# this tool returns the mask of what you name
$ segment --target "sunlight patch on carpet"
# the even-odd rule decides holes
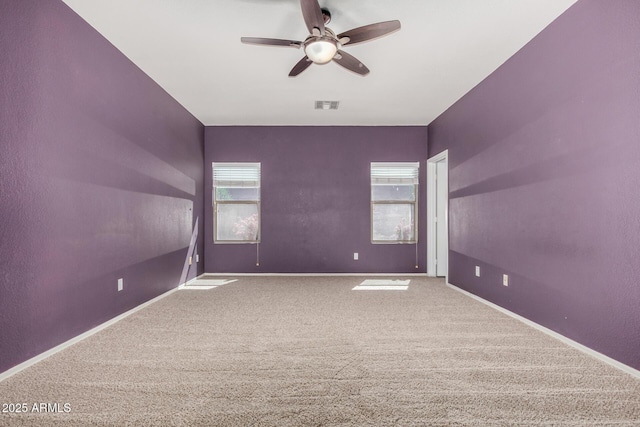
[[[407,290],[410,280],[399,280],[377,279],[366,279],[359,285],[354,287],[352,290]]]
[[[232,280],[224,279],[198,279],[186,285],[181,289],[186,290],[208,290],[224,285],[238,281],[235,279],[230,279]]]

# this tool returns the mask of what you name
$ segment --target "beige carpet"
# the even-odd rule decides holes
[[[240,278],[236,281],[208,290],[180,290],[93,336],[0,383],[0,403],[27,403],[28,413],[0,413],[0,425],[17,426],[419,426],[508,426],[512,425],[577,426],[640,426],[640,380],[614,369],[445,286],[442,280],[412,277],[407,290],[352,290],[364,277],[311,278],[307,277]],[[33,412],[33,403],[48,403],[60,413]]]

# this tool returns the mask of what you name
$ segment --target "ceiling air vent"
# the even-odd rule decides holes
[[[336,110],[338,109],[339,101],[315,101],[315,109],[318,110]]]

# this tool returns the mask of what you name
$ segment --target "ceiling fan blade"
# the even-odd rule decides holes
[[[358,74],[363,76],[367,75],[370,71],[366,66],[353,56],[341,50],[338,50],[337,55],[332,59],[337,63],[345,68]]]
[[[348,44],[351,45],[364,42],[387,35],[402,28],[399,20],[394,20],[392,21],[386,21],[368,25],[350,30],[340,34],[337,37],[341,44],[344,45]]]
[[[277,46],[287,46],[291,47],[300,48],[303,42],[297,41],[288,40],[254,37],[241,37],[241,43],[260,45]]]
[[[294,77],[298,75],[309,67],[313,62],[305,55],[292,69],[289,74],[289,77]]]
[[[317,28],[322,36],[325,34],[324,18],[321,9],[319,5],[318,0],[301,0],[301,6],[304,20],[310,34],[313,33],[313,29]]]

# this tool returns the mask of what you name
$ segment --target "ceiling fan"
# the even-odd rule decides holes
[[[331,21],[331,15],[329,11],[319,6],[318,0],[301,0],[301,5],[303,17],[310,34],[304,41],[299,41],[253,37],[242,37],[240,42],[249,44],[292,47],[297,48],[303,47],[306,55],[297,63],[289,73],[289,77],[294,77],[298,75],[312,64],[324,64],[333,61],[347,69],[363,76],[371,71],[361,62],[353,56],[341,50],[342,47],[364,42],[387,35],[400,29],[401,25],[398,20],[381,22],[356,28],[337,35],[325,25]]]

